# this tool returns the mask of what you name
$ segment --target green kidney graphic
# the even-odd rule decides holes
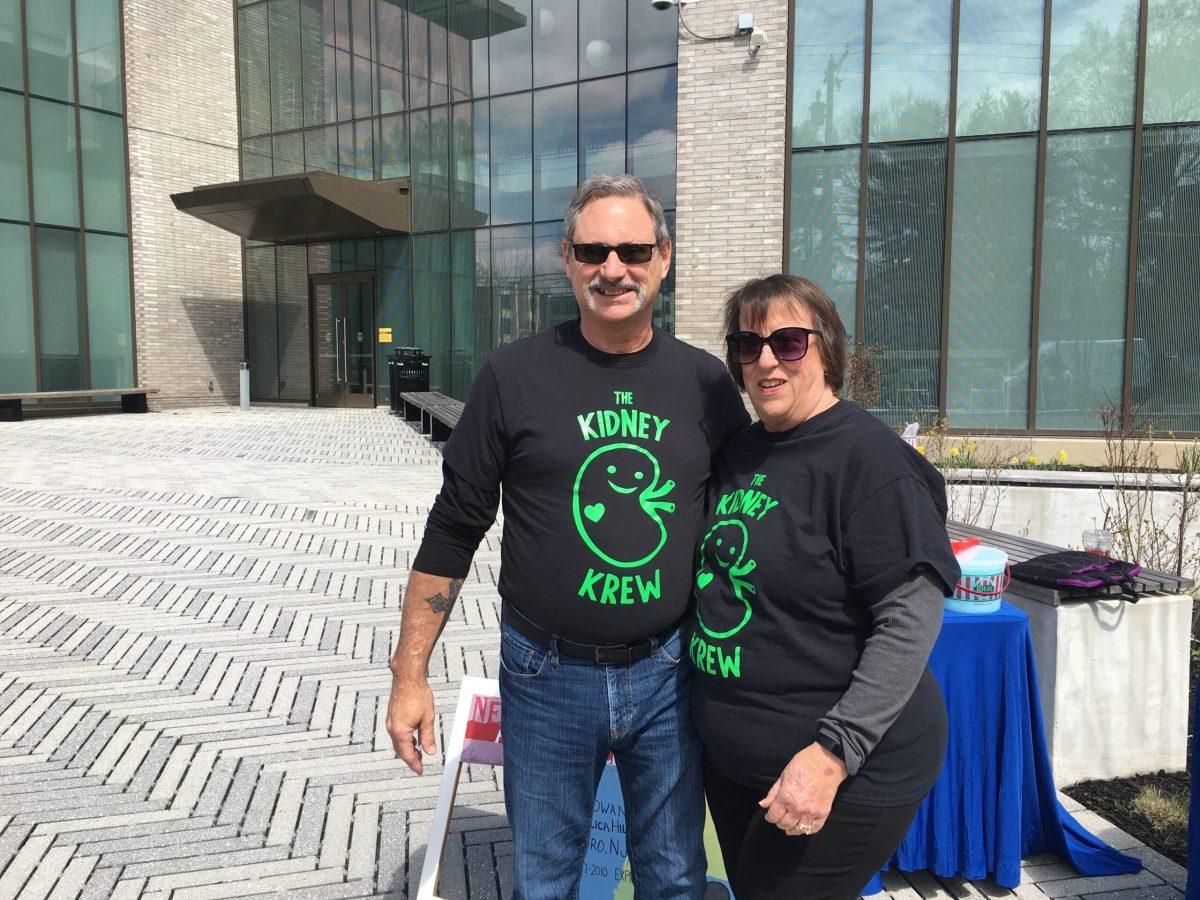
[[[633,568],[645,565],[655,558],[665,544],[668,534],[661,514],[675,512],[676,504],[662,499],[676,487],[673,480],[662,481],[660,466],[654,455],[644,448],[630,443],[618,443],[599,447],[584,460],[574,481],[572,509],[574,521],[581,539],[602,560],[618,568]],[[617,556],[613,549],[602,546],[607,539],[596,529],[602,522],[608,527],[629,526],[623,537],[645,535],[644,546]],[[635,518],[644,517],[651,527],[639,530]]]
[[[717,522],[705,536],[701,544],[699,566],[696,576],[696,585],[700,600],[697,605],[697,618],[703,631],[711,637],[721,639],[730,637],[742,630],[751,618],[752,612],[748,597],[756,593],[756,588],[745,579],[756,567],[756,561],[747,558],[749,536],[744,523],[738,519],[725,519]],[[723,575],[729,582],[737,599],[745,606],[740,621],[733,627],[722,631],[714,630],[705,624],[700,610],[705,606],[703,591],[713,579],[715,575]]]

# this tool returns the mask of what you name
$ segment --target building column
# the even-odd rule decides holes
[[[768,41],[753,58],[749,56],[746,36],[720,41],[699,41],[680,26],[678,65],[677,245],[679,265],[676,271],[676,336],[723,357],[720,311],[724,298],[746,278],[780,272],[783,267],[786,136],[788,0],[704,0],[684,9],[682,15],[690,29],[701,35],[732,34],[740,13],[753,13],[755,26],[766,33]]]
[[[123,19],[135,329],[139,383],[162,391],[151,403],[158,408],[238,402],[238,369],[244,346],[241,239],[176,210],[169,195],[201,185],[236,180],[239,176],[237,102],[234,45],[235,18],[230,0],[123,0]]]

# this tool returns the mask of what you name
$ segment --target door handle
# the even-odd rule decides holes
[[[348,355],[346,334],[348,330],[348,325],[347,320],[343,317],[342,334],[342,362],[344,375],[343,382],[348,384],[349,378]]]
[[[341,381],[341,368],[339,330],[339,319],[335,317],[333,321],[334,327],[334,346],[335,380],[340,383]]]

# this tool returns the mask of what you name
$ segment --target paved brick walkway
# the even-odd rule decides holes
[[[416,779],[394,760],[383,726],[388,680],[385,665],[396,633],[403,580],[440,481],[438,449],[384,412],[267,408],[77,417],[0,424],[0,898],[137,897],[156,898],[414,896],[441,768]],[[509,896],[509,843],[496,771],[472,767],[465,774],[446,860],[443,894],[479,900]],[[445,733],[462,674],[496,675],[498,530],[487,536],[430,672]],[[1084,824],[1145,860],[1149,871],[1137,876],[1084,880],[1054,858],[1030,859],[1018,897],[1179,898],[1184,872],[1086,811]],[[1011,897],[1003,888],[917,874],[889,880],[894,898]]]

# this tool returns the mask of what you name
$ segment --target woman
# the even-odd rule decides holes
[[[925,664],[941,624],[942,601],[960,575],[945,532],[945,484],[936,470],[878,419],[837,396],[845,364],[845,330],[830,299],[802,277],[775,275],[748,282],[728,299],[725,309],[729,370],[750,399],[760,420],[730,440],[717,458],[707,525],[697,556],[695,628],[689,651],[698,672],[693,691],[693,715],[706,747],[705,790],[734,893],[741,900],[764,898],[853,898],[893,853],[940,770],[946,742],[946,715],[939,687]]]

